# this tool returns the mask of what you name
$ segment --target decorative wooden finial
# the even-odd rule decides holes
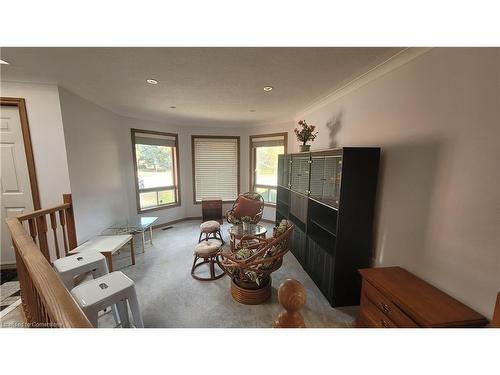
[[[277,319],[273,324],[273,328],[306,328],[304,319],[300,311],[306,303],[306,292],[304,286],[296,280],[292,279],[286,279],[280,286],[278,290],[278,298],[279,302],[284,309],[279,315]]]

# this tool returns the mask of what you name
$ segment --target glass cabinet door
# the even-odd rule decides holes
[[[310,196],[315,199],[321,200],[323,195],[324,180],[325,158],[324,156],[312,156],[310,186]]]
[[[290,184],[289,177],[290,173],[290,162],[291,158],[290,155],[287,155],[282,154],[278,155],[278,185],[281,186],[288,188]]]
[[[308,194],[309,187],[310,161],[310,155],[309,154],[305,155],[292,155],[291,181],[291,189],[304,194]]]
[[[342,167],[342,156],[325,156],[324,180],[323,191],[321,201],[329,205],[334,207],[338,207],[339,203],[340,193],[341,171]]]
[[[289,188],[290,188],[291,184],[290,179],[291,159],[291,155],[284,155],[283,164],[284,162],[283,175],[283,186]]]
[[[340,184],[342,159],[341,155],[320,155],[316,156],[312,156],[310,190],[311,191],[310,196],[315,199],[334,207],[338,207],[340,192]]]

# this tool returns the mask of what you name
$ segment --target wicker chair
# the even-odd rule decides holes
[[[241,218],[248,215],[251,219],[250,223],[257,224],[261,220],[263,212],[264,206],[264,201],[263,197],[259,194],[254,192],[248,192],[239,195],[235,201],[231,210],[227,211],[225,215],[227,222],[233,224],[238,224],[242,223]],[[239,205],[242,198],[246,198],[246,199],[260,202],[256,206],[255,212],[239,216],[236,211],[237,206]]]
[[[233,252],[224,252],[220,253],[221,259],[221,266],[232,279],[231,288],[231,293],[234,299],[239,302],[245,304],[258,304],[267,300],[271,294],[271,273],[279,269],[282,263],[283,257],[289,250],[290,246],[290,241],[294,228],[294,224],[284,219],[276,231],[276,235],[272,238],[266,239],[254,236],[246,236],[242,237],[239,247]]]

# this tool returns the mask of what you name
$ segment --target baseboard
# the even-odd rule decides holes
[[[153,226],[153,229],[156,229],[171,225],[182,222],[192,220],[202,220],[202,217],[200,216],[196,217],[187,217],[180,219],[178,219]],[[262,222],[274,224],[275,223],[273,220],[265,219],[261,219]]]
[[[156,229],[171,225],[185,221],[194,220],[200,220],[203,218],[200,216],[196,217],[187,217],[180,219],[178,219],[153,226],[153,229]]]

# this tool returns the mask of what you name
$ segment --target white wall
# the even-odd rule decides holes
[[[233,128],[189,127],[144,120],[122,117],[121,121],[119,149],[121,154],[123,177],[127,187],[128,200],[132,203],[129,207],[129,216],[137,215],[133,167],[132,150],[130,136],[130,129],[133,128],[177,133],[179,137],[179,146],[181,197],[181,206],[155,211],[148,215],[159,216],[159,222],[163,223],[186,217],[201,217],[201,205],[193,203],[192,161],[191,148],[191,135],[227,135],[240,136],[240,191],[244,192],[249,190],[249,135],[262,134],[283,131],[282,123],[265,127],[263,126],[243,129]],[[274,221],[274,208],[266,207],[263,218]],[[223,204],[224,212],[230,209],[233,204]]]
[[[371,75],[373,79],[353,90],[348,88],[338,93],[325,103],[299,115],[296,120],[304,118],[310,123],[318,126],[319,134],[311,149],[343,146],[381,146],[382,152],[376,220],[376,236],[375,261],[377,266],[401,265],[485,315],[491,318],[496,294],[500,289],[500,180],[499,93],[500,49],[460,48],[436,48],[383,75],[376,71]],[[294,141],[294,150],[299,148]]]
[[[80,243],[99,233],[113,223],[127,218],[129,202],[127,198],[126,187],[122,178],[122,163],[118,138],[121,128],[120,117],[113,113],[63,89],[60,89],[61,106],[66,138],[66,145],[70,178],[71,182],[78,241]]]
[[[123,164],[122,165],[125,181],[128,181],[128,200],[135,203],[130,205],[130,215],[137,215],[133,165],[132,154],[132,147],[130,143],[130,129],[133,128],[177,133],[179,137],[180,180],[181,186],[181,206],[152,212],[151,215],[159,216],[159,222],[163,223],[186,217],[201,217],[201,204],[193,204],[193,188],[191,142],[191,135],[227,135],[240,136],[240,192],[245,192],[249,190],[249,136],[253,135],[287,131],[286,128],[292,126],[289,122],[244,129],[230,128],[196,127],[177,126],[173,124],[165,124],[158,122],[121,117],[122,126],[119,146],[121,150]],[[274,221],[276,211],[271,207],[265,207],[263,218]],[[223,212],[231,208],[233,204],[223,204]],[[290,134],[288,140],[290,141]]]
[[[232,128],[187,127],[183,125],[169,124],[153,121],[142,120],[120,116],[89,102],[66,90],[60,89],[61,104],[66,137],[66,143],[76,220],[78,240],[81,242],[97,234],[114,222],[137,215],[135,181],[130,129],[133,128],[177,133],[179,137],[179,146],[181,198],[181,206],[173,207],[142,214],[142,216],[159,216],[159,224],[189,217],[201,217],[201,204],[193,204],[192,164],[191,149],[191,135],[231,135],[240,136],[240,189],[242,193],[249,189],[249,135],[283,131],[284,124],[277,124],[244,129]],[[274,221],[274,207],[265,207],[264,218]],[[223,211],[231,209],[231,204],[224,204]]]
[[[62,120],[58,87],[52,84],[24,83],[19,82],[1,81],[0,86],[0,96],[7,97],[23,98],[25,99],[34,156],[40,199],[42,208],[58,205],[62,203],[62,195],[71,192],[66,153],[63,124]]]

